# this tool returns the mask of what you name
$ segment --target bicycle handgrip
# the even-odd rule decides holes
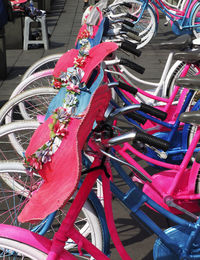
[[[132,69],[141,74],[143,74],[145,70],[145,68],[127,59],[123,58],[120,59],[120,64],[128,67]]]
[[[141,142],[145,144],[147,144],[156,148],[161,149],[164,151],[167,151],[169,148],[170,144],[169,142],[154,136],[146,133],[141,132],[137,132],[134,140],[140,141]]]
[[[122,89],[134,95],[139,91],[135,88],[136,87],[130,86],[122,82],[119,82],[119,85],[117,87]]]
[[[131,53],[137,56],[138,57],[140,56],[142,52],[139,50],[135,48],[135,44],[132,43],[126,40],[124,41],[123,41],[121,45],[121,49],[122,49]]]
[[[158,109],[155,108],[146,104],[142,103],[141,102],[141,106],[139,110],[149,114],[156,117],[162,119],[160,120],[165,120],[167,116],[167,113]]]
[[[137,21],[139,19],[137,17],[130,14],[131,13],[126,13],[126,17],[134,21]]]
[[[123,20],[123,24],[124,24],[130,27],[134,27],[134,24],[131,22],[127,20]]]
[[[138,45],[139,44],[135,43],[129,41],[125,39],[124,39],[120,41],[122,42],[120,43],[125,42],[127,42],[131,44],[134,49],[136,49]],[[140,51],[141,51],[141,50],[140,49]]]
[[[137,35],[133,34],[135,33],[127,32],[126,35],[133,40],[138,41],[136,42],[141,42],[141,37]]]
[[[139,33],[133,30],[133,28],[127,25],[123,24],[122,25],[121,30],[126,32],[130,32],[136,35],[137,37],[139,34]]]
[[[139,123],[143,124],[144,125],[146,123],[147,119],[135,112],[130,112],[132,113],[128,113],[125,115],[132,119],[138,122]]]
[[[132,6],[130,3],[124,2],[123,3],[119,4],[128,8],[131,8]]]

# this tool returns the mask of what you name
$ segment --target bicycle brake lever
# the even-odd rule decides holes
[[[149,149],[151,149],[156,153],[157,153],[158,156],[162,159],[167,159],[168,156],[166,152],[162,151],[159,150],[152,146],[145,144],[151,148]]]
[[[124,161],[118,158],[117,158],[109,153],[106,152],[100,149],[101,153],[102,153],[108,157],[116,161],[129,167],[133,169],[137,174],[139,176],[143,179],[144,179],[149,182],[151,183],[153,181],[141,172],[135,167],[127,162]]]
[[[135,104],[133,105],[127,106],[120,108],[115,109],[114,111],[110,113],[109,117],[112,118],[114,118],[120,115],[126,114],[131,112],[139,110],[139,108],[142,106],[139,104]]]

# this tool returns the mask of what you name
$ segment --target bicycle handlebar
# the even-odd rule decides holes
[[[133,141],[139,141],[145,144],[147,144],[156,148],[161,149],[164,151],[167,151],[170,145],[170,143],[164,140],[148,134],[143,132],[138,132],[133,130],[125,134],[111,138],[108,142],[111,145],[116,145],[121,144],[125,142]]]
[[[133,28],[127,25],[123,24],[122,23],[121,30],[125,32],[130,32],[136,35],[137,37],[139,34],[139,33],[133,30]]]
[[[134,120],[138,122],[138,123],[145,124],[147,120],[146,118],[139,114],[135,112],[133,112],[139,110],[141,106],[140,104],[135,104],[133,105],[117,108],[108,115],[107,118],[109,120],[111,120],[121,115],[125,115]],[[110,84],[110,86],[117,86],[117,84],[113,83]]]
[[[135,87],[131,86],[130,86],[122,82],[119,82],[118,86],[117,84],[117,87],[129,92],[130,93],[134,95],[137,94],[138,91]]]
[[[135,48],[135,44],[132,43],[126,40],[124,40],[121,44],[120,48],[133,54],[137,56],[138,57],[140,56],[142,52],[140,52],[142,51]]]
[[[134,34],[135,33],[127,32],[126,35],[133,40],[138,41],[136,42],[141,42],[141,37]]]
[[[134,16],[129,13],[127,13],[126,16],[126,18],[128,18],[134,21],[137,21],[138,19],[138,18]]]
[[[127,2],[124,2],[119,4],[122,5],[128,8],[131,8],[133,6],[131,4]]]
[[[130,27],[134,27],[134,24],[131,22],[127,20],[123,20],[122,24],[123,23],[125,25],[129,26]]]
[[[141,104],[141,108],[139,110],[145,113],[147,113],[151,115],[161,119],[161,120],[165,120],[167,116],[167,113],[158,109],[155,108],[146,104],[142,103]]]
[[[131,112],[133,113],[127,113],[126,116],[134,120],[143,125],[146,123],[147,119],[141,115],[135,112]]]
[[[145,68],[127,59],[123,58],[121,58],[119,63],[122,65],[126,66],[132,69],[141,74],[143,74],[145,70]]]

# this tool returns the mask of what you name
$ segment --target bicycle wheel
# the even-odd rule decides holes
[[[184,245],[189,246],[185,243],[187,242],[192,231],[192,228],[180,226],[176,225],[178,226],[171,227],[165,230],[164,232],[173,240],[178,244],[182,246],[182,250],[184,250]],[[176,253],[176,251],[174,251],[174,252],[167,247],[159,237],[155,242],[153,250],[153,256],[155,260],[160,260],[158,259],[167,260],[176,260],[180,259]],[[187,259],[199,259],[200,255],[199,249],[199,245],[200,241],[199,242],[199,237],[197,237],[194,242],[192,246],[191,244],[190,251],[190,255],[192,257]]]
[[[150,3],[146,9],[145,9],[143,14],[140,20],[135,24],[134,29],[135,30],[138,32],[140,37],[141,37],[141,41],[138,45],[137,48],[139,49],[147,45],[155,35],[157,30],[157,26],[156,15],[154,9],[154,8]],[[137,17],[139,17],[140,13],[138,7],[138,3],[139,3],[140,6],[141,4],[140,2],[137,3],[132,4],[133,8],[132,14]],[[145,4],[143,3],[142,3],[143,6]]]
[[[176,61],[174,65],[173,65],[168,73],[165,83],[165,92],[166,96],[170,97],[171,96],[175,86],[175,80],[180,77],[181,74],[185,68],[186,64],[185,62],[180,61]],[[200,68],[195,64],[191,64],[189,69],[187,73],[187,77],[192,76],[200,73]],[[182,88],[180,88],[179,91],[176,96],[175,101],[178,101],[179,98],[182,90]]]
[[[42,252],[41,245],[39,245],[37,249],[35,242],[31,246],[27,240],[31,241],[30,240],[31,236],[27,236],[25,233],[26,237],[22,237],[22,241],[18,241],[15,239],[11,237],[9,239],[9,236],[3,237],[4,235],[3,233],[2,236],[0,231],[0,258],[8,260],[11,259],[23,259],[42,260],[46,259],[48,254],[48,250],[47,249],[43,251]],[[8,228],[8,232],[9,232],[13,229],[12,228]],[[46,248],[48,248],[47,245]]]
[[[192,12],[191,23],[193,33],[196,38],[199,38],[200,36],[200,5],[198,2],[193,8]]]
[[[57,53],[59,54],[55,54],[49,55],[40,59],[36,62],[30,66],[24,74],[22,78],[22,82],[23,81],[30,76],[35,73],[41,71],[49,69],[54,69],[55,66],[60,57],[64,54],[62,53]]]
[[[18,222],[17,217],[20,213],[23,208],[30,198],[32,193],[38,189],[42,182],[40,176],[36,175],[28,175],[22,163],[18,162],[5,161],[0,163],[0,176],[3,181],[0,182],[0,223],[18,226],[41,233],[48,237],[48,238],[52,238],[54,234],[59,227],[61,223],[73,200],[73,196],[66,204],[65,207],[61,209],[56,212],[55,217],[50,220],[48,217],[43,221],[39,224],[35,226],[35,225],[27,223],[22,224]],[[75,223],[75,227],[79,230],[81,234],[88,238],[91,242],[101,250],[104,248],[103,244],[103,240],[102,229],[99,222],[97,214],[89,200],[87,200],[78,217]],[[71,240],[67,240],[65,248],[68,250],[72,250],[73,253],[77,253],[77,246]]]
[[[42,115],[42,116],[46,114],[49,104],[52,99],[57,93],[58,91],[52,88],[46,87],[42,88],[37,88],[25,91],[8,101],[0,110],[0,124],[2,124],[5,118],[6,123],[9,123],[13,121],[21,119],[32,120],[34,119],[37,120],[38,115]]]
[[[22,121],[12,122],[12,123],[4,125],[0,127],[0,161],[7,160],[5,161],[12,160],[19,160],[21,161],[23,157],[27,147],[34,132],[38,127],[39,126],[39,122],[35,120],[36,121],[26,121]]]
[[[14,97],[23,91],[30,89],[41,87],[52,87],[51,85],[53,78],[53,69],[46,69],[48,70],[41,71],[34,74],[25,79],[19,84],[17,86],[12,93],[10,97],[10,99]]]
[[[35,174],[33,176],[27,175],[26,171],[21,161],[32,135],[39,124],[37,121],[18,121],[0,127],[0,143],[1,147],[0,160],[0,176],[1,180],[0,185],[0,223],[4,223],[18,225],[17,217],[21,210],[28,200],[32,193],[41,183],[41,177]],[[84,236],[91,237],[92,243],[96,244],[100,249],[104,248],[105,252],[109,251],[107,244],[107,233],[101,211],[102,211],[101,205],[97,198],[92,193],[89,197],[89,201],[86,202],[76,222],[76,226]],[[32,225],[23,224],[22,226],[38,232],[43,235],[53,236],[54,231],[58,228],[70,205],[73,199],[71,199],[62,210],[57,211],[55,215],[46,218],[43,222],[38,225],[33,227]],[[76,247],[71,241],[66,244],[67,249]],[[101,230],[103,230],[103,238],[102,240]],[[2,160],[7,160],[6,162]],[[15,160],[14,162],[10,160]]]
[[[157,28],[156,18],[154,10],[152,6],[148,5],[145,9],[140,19],[135,23],[134,27],[134,31],[138,32],[139,36],[140,36],[141,40],[137,47],[138,49],[144,47],[152,38],[156,32]],[[143,10],[143,7],[144,3],[136,0],[129,0],[125,2],[129,2],[132,6],[130,9],[126,7],[122,6],[117,6],[113,8],[113,13],[116,14],[125,13],[129,13],[134,16],[139,18],[140,15]],[[128,38],[129,41],[134,42],[136,42],[130,38]],[[112,19],[112,15],[108,16]]]

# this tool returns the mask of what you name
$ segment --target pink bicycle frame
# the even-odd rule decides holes
[[[183,90],[176,105],[172,105],[178,92],[180,87],[179,86],[175,86],[173,90],[172,95],[168,98],[164,98],[157,96],[151,94],[146,91],[139,88],[137,88],[138,92],[139,93],[149,98],[157,101],[163,103],[162,105],[155,106],[156,108],[161,110],[167,113],[167,117],[165,121],[169,123],[174,123],[182,107],[182,105],[188,92],[188,89],[183,89]],[[133,95],[128,92],[124,90],[121,90],[121,91],[127,99],[131,102],[135,104],[139,104],[139,102]],[[142,128],[148,130],[148,128],[151,128],[156,126],[157,124],[148,120]],[[186,64],[180,76],[181,77],[185,77],[187,74],[190,68],[191,64]],[[123,80],[126,84],[131,85],[125,80],[122,75]],[[162,127],[158,130],[164,129],[166,129]],[[200,73],[198,71],[197,75]]]
[[[200,194],[195,194],[195,188],[198,172],[199,172],[200,164],[195,161],[194,162],[191,169],[187,168],[196,147],[199,141],[200,137],[200,126],[196,132],[194,137],[182,162],[180,165],[175,165],[159,161],[151,158],[143,154],[137,150],[128,143],[124,143],[122,147],[118,145],[114,147],[117,152],[129,163],[135,167],[140,171],[148,178],[153,182],[149,183],[145,183],[144,188],[145,193],[159,204],[168,210],[176,214],[180,214],[180,211],[175,210],[166,205],[165,200],[169,197],[176,201],[190,212],[194,212],[199,211],[200,207],[198,201],[200,198]],[[171,170],[165,170],[151,176],[138,162],[130,156],[130,152],[134,155],[148,162],[156,165]]]

